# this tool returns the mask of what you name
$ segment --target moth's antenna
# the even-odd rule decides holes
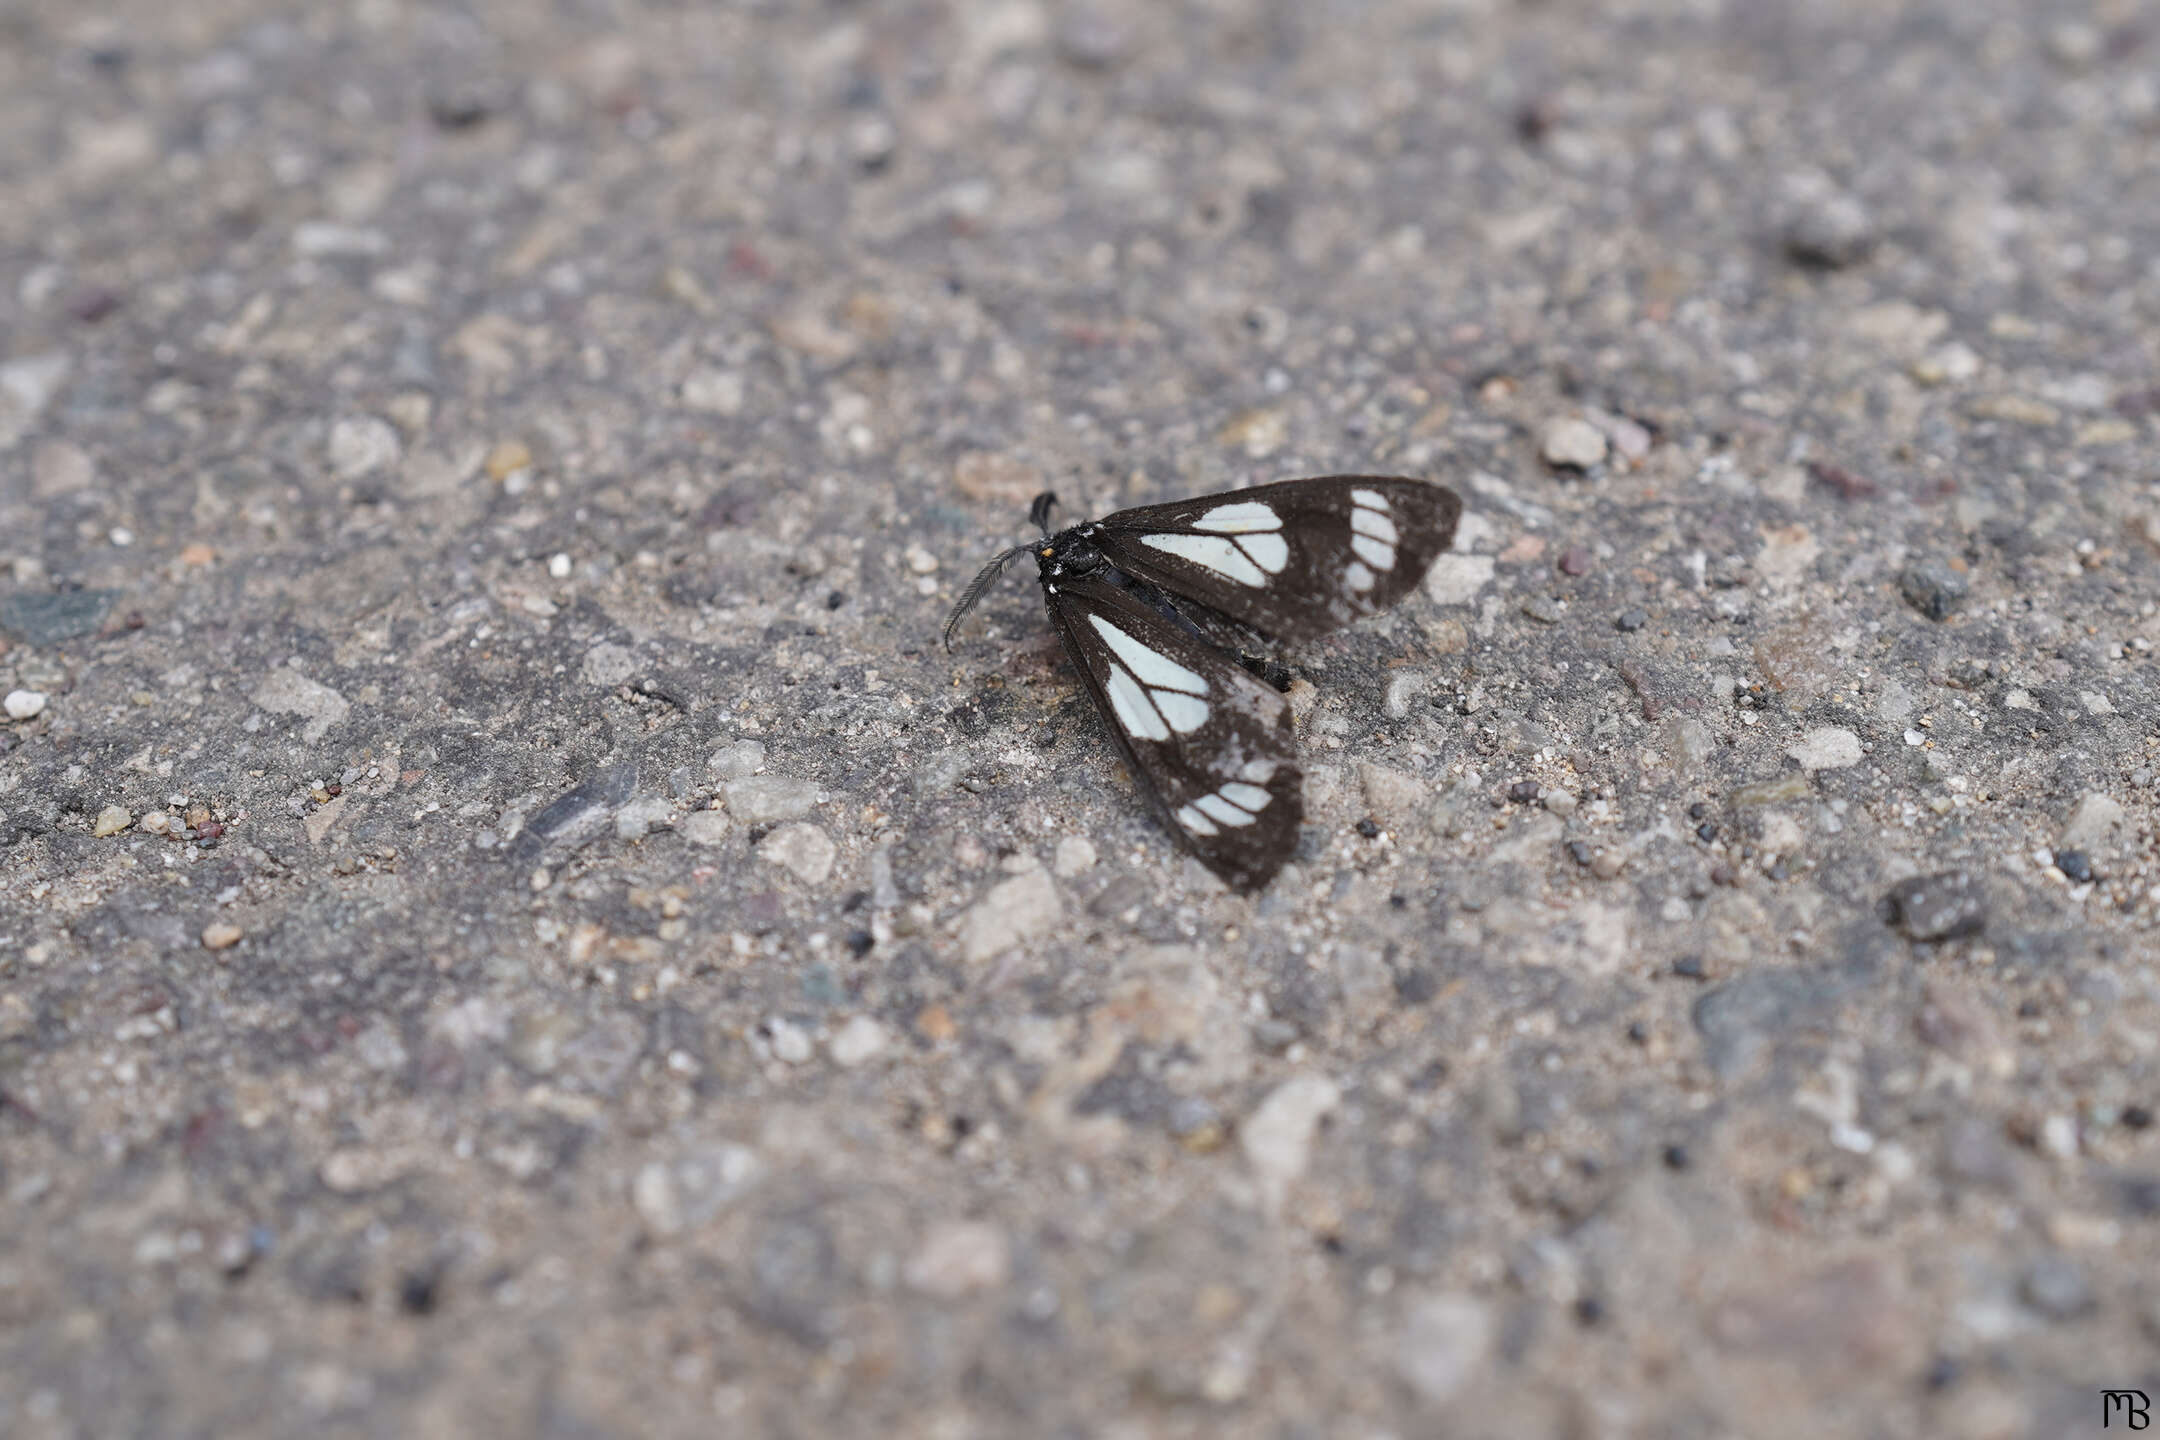
[[[1029,515],[1030,523],[1034,524],[1047,537],[1053,532],[1049,521],[1050,514],[1060,505],[1055,493],[1047,490],[1037,495],[1031,504]]]
[[[965,589],[948,618],[943,631],[943,646],[950,652],[952,638],[962,621],[996,580],[1010,560],[1021,553],[1032,548],[1032,544],[1023,544],[1003,551],[985,566]]]

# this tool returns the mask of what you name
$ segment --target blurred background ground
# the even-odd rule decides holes
[[[2099,1427],[2102,1386],[2160,1388],[2154,666],[2160,487],[2160,32],[2132,0],[1425,0],[1421,3],[71,3],[0,6],[0,1288],[0,1429],[11,1435],[2057,1436]],[[1307,473],[1425,475],[1465,494],[1463,536],[1413,603],[1299,656],[1310,823],[1296,863],[1259,898],[1232,898],[1152,826],[1018,575],[945,656],[942,612],[1045,485],[1086,511]]]

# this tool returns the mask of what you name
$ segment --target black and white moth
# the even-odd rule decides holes
[[[1139,787],[1170,832],[1234,889],[1252,892],[1270,881],[1295,849],[1302,816],[1301,775],[1287,701],[1251,668],[1282,645],[1320,636],[1391,606],[1409,594],[1454,539],[1462,503],[1448,488],[1402,477],[1335,476],[1293,480],[1119,512],[1050,533],[1051,494],[1038,495],[1029,516],[1045,538],[1002,552],[970,583],[945,623],[945,643],[1011,559],[1032,551],[1049,612],[1070,660],[1114,733]]]

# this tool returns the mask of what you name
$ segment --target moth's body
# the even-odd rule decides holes
[[[1453,535],[1461,502],[1445,488],[1399,478],[1352,476],[1293,481],[1123,512],[1066,528],[1031,545],[1049,612],[1070,659],[1108,721],[1143,792],[1172,832],[1235,888],[1253,890],[1270,880],[1295,847],[1302,811],[1301,780],[1287,702],[1239,659],[1326,633],[1394,603],[1414,588]],[[946,627],[950,634],[1016,549],[993,561],[963,595]],[[1045,494],[1030,512],[1043,529],[1052,498]]]

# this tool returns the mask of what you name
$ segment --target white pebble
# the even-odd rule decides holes
[[[868,1015],[857,1015],[849,1020],[828,1042],[828,1052],[834,1063],[844,1068],[852,1068],[874,1057],[886,1049],[888,1041],[884,1026]]]
[[[762,769],[765,763],[765,746],[756,740],[739,740],[717,751],[710,759],[709,766],[716,779],[726,780],[751,775]]]
[[[911,1289],[937,1298],[948,1299],[995,1288],[1005,1283],[1010,1267],[1010,1245],[1003,1231],[991,1223],[979,1221],[947,1221],[933,1227],[905,1268],[904,1277]]]
[[[790,1065],[799,1065],[810,1059],[813,1053],[811,1038],[804,1028],[783,1018],[775,1018],[768,1021],[765,1028],[774,1057]]]
[[[1798,742],[1787,749],[1786,754],[1799,761],[1804,771],[1849,768],[1858,764],[1864,755],[1860,739],[1853,731],[1839,727],[1819,727],[1807,731]]]
[[[1426,1405],[1445,1406],[1486,1368],[1493,1341],[1493,1326],[1487,1305],[1469,1294],[1443,1293],[1416,1298],[1405,1306],[1403,1322],[1395,1338],[1395,1372]]]
[[[962,925],[961,952],[970,963],[980,964],[1012,948],[1053,932],[1062,914],[1059,895],[1049,875],[1038,869],[1001,881],[970,909]]]
[[[1239,1141],[1272,1209],[1279,1208],[1287,1188],[1303,1174],[1309,1162],[1312,1142],[1320,1120],[1336,1108],[1341,1098],[1339,1088],[1326,1076],[1308,1073],[1293,1076],[1268,1093],[1239,1129]]]
[[[1070,878],[1086,873],[1098,863],[1097,849],[1089,839],[1079,836],[1066,836],[1058,842],[1055,857],[1055,872],[1061,878]]]
[[[402,442],[395,429],[386,421],[372,415],[339,418],[331,427],[327,448],[330,466],[340,479],[351,480],[395,466],[401,458]]]
[[[4,707],[9,718],[18,721],[25,721],[40,715],[46,707],[48,697],[42,692],[23,690],[11,691],[5,698]]]
[[[732,825],[727,814],[720,810],[705,809],[686,814],[676,825],[677,832],[689,844],[703,848],[716,847],[724,842]]]
[[[556,579],[566,579],[572,574],[573,564],[571,557],[566,553],[558,553],[550,559],[548,566],[549,575]]]
[[[1564,417],[1548,422],[1542,433],[1541,454],[1550,465],[1588,470],[1603,462],[1608,454],[1608,443],[1603,433],[1587,421],[1578,417]]]
[[[759,860],[780,865],[806,884],[820,884],[830,876],[836,857],[836,846],[824,830],[813,824],[796,822],[782,825],[772,831],[759,843],[756,853]]]

